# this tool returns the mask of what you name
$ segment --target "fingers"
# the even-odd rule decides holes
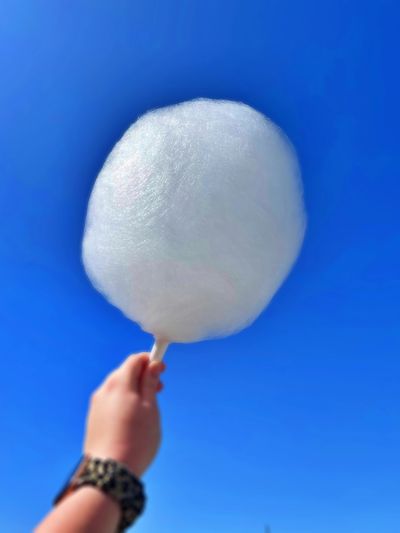
[[[130,389],[139,393],[140,391],[140,384],[143,376],[146,370],[149,365],[149,355],[145,353],[131,355],[125,360],[117,371],[120,376],[122,382],[127,385]]]
[[[145,400],[150,401],[154,399],[155,394],[163,389],[163,385],[160,381],[160,375],[165,369],[165,364],[162,362],[149,362],[149,353],[140,353],[131,355],[121,364],[121,366],[108,375],[103,385],[109,390],[121,385],[126,387],[142,396]]]
[[[164,387],[160,381],[160,375],[166,368],[164,362],[151,362],[146,368],[143,374],[141,385],[141,395],[144,400],[150,402],[154,400],[156,393],[160,391]]]

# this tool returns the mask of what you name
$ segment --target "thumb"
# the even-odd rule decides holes
[[[165,369],[165,364],[161,362],[151,362],[147,367],[143,374],[141,386],[141,395],[144,400],[150,402],[154,401],[159,385],[160,381],[160,375]]]

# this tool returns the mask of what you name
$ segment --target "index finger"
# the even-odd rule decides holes
[[[130,389],[136,391],[134,392],[139,392],[139,384],[143,373],[147,367],[149,363],[149,353],[140,353],[128,356],[127,359],[123,362],[118,371],[120,375],[121,382],[126,384]]]

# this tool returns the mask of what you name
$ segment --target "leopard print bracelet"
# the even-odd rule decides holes
[[[84,456],[70,482],[67,487],[56,499],[55,503],[57,503],[67,494],[83,486],[91,486],[96,487],[112,498],[119,504],[121,511],[121,519],[119,523],[117,531],[121,532],[131,525],[144,510],[145,500],[144,486],[123,464],[111,459],[102,459],[88,456]]]

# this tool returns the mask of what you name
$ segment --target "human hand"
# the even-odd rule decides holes
[[[161,362],[154,362],[150,363],[148,354],[143,353],[129,356],[121,366],[111,373],[92,395],[88,416],[86,434],[84,446],[84,453],[101,458],[110,458],[125,464],[137,477],[141,477],[153,460],[159,447],[161,438],[160,419],[156,395],[163,387],[159,379],[165,368],[165,364]]]

